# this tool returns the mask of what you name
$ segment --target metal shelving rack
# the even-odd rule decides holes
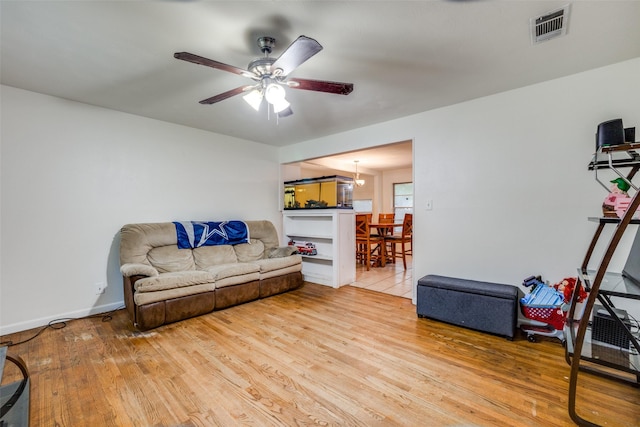
[[[8,355],[6,345],[0,348],[0,381],[2,378],[6,360],[10,361],[17,366],[23,376],[22,380],[17,381],[4,385],[0,386],[0,426],[10,426],[21,427],[29,425],[29,398],[30,384],[29,373],[23,360],[17,356],[13,357]]]
[[[599,223],[578,273],[579,282],[589,293],[583,312],[579,319],[575,319],[578,291],[574,293],[564,332],[567,338],[566,353],[567,362],[571,365],[568,406],[569,413],[573,421],[582,426],[598,426],[579,416],[576,410],[576,398],[578,375],[580,371],[586,371],[606,377],[627,382],[637,387],[640,383],[640,343],[620,318],[615,313],[611,297],[616,297],[640,300],[640,285],[618,273],[613,273],[606,271],[621,239],[631,224],[640,224],[640,220],[632,218],[640,205],[640,192],[632,180],[640,168],[640,156],[635,150],[640,148],[640,142],[600,148],[589,165],[589,169],[594,171],[596,180],[608,190],[598,177],[597,170],[610,169],[630,184],[635,192],[627,210],[622,218],[588,218]],[[630,348],[627,352],[615,351],[610,354],[596,354],[589,323],[596,299],[625,332],[630,342]],[[614,225],[615,229],[607,246],[597,270],[588,270],[587,267],[603,230],[608,225]],[[626,174],[621,173],[622,168],[631,168]],[[625,373],[618,376],[616,372]]]

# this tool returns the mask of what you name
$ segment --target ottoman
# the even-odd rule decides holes
[[[418,280],[417,293],[417,317],[425,317],[481,331],[503,336],[511,339],[515,336],[518,316],[518,308],[519,290],[517,286],[434,275],[428,275]]]

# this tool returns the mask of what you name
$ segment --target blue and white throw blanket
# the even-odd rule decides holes
[[[250,242],[249,237],[249,233],[247,225],[242,221],[203,222],[197,221],[189,221],[185,222],[173,222],[176,228],[178,244],[178,249],[190,249],[203,246],[220,245],[231,245]]]

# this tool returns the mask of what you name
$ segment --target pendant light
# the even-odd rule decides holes
[[[356,171],[355,175],[354,176],[354,181],[356,185],[356,186],[361,187],[365,184],[365,180],[360,178],[360,176],[358,170],[358,166],[359,160],[354,160]]]

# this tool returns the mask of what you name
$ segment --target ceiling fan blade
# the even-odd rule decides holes
[[[239,94],[243,93],[248,88],[252,88],[252,86],[241,86],[209,98],[199,101],[200,104],[211,104],[219,102]]]
[[[336,82],[295,78],[291,78],[287,80],[288,85],[293,89],[299,89],[323,92],[345,95],[349,94],[353,91],[354,85],[351,83]]]
[[[295,40],[280,56],[272,65],[271,70],[282,69],[281,75],[286,76],[303,63],[324,48],[315,40],[302,35]]]
[[[186,52],[177,52],[173,54],[175,58],[197,64],[202,65],[229,72],[250,77],[256,77],[250,71],[216,61],[210,59]]]

